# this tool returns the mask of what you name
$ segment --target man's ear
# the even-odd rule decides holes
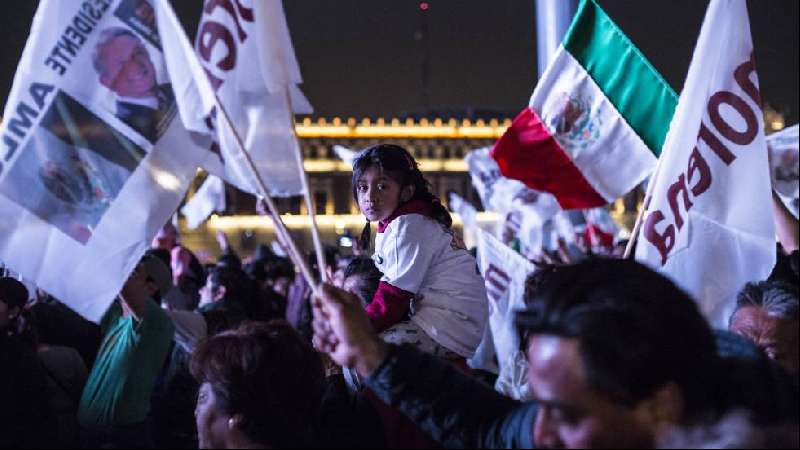
[[[407,185],[409,186],[404,187],[402,191],[401,192],[401,196],[400,198],[403,203],[410,201],[413,197],[415,193],[415,186],[411,185]]]
[[[221,286],[218,286],[214,295],[214,300],[216,301],[220,300],[224,298],[227,292],[227,290],[225,286],[219,285]]]
[[[235,414],[229,418],[228,423],[228,427],[230,431],[240,431],[245,421],[244,416],[240,414]]]

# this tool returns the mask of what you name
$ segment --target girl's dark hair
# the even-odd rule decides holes
[[[404,188],[408,186],[414,186],[414,195],[409,201],[419,200],[430,203],[432,208],[432,217],[448,229],[452,228],[452,219],[448,211],[431,191],[431,185],[424,177],[412,155],[402,147],[390,144],[381,144],[363,149],[353,163],[353,171],[352,186],[354,200],[358,200],[357,191],[358,181],[369,168],[376,167],[387,176],[395,180]],[[364,251],[369,247],[370,237],[370,225],[368,221],[360,237],[360,246]]]

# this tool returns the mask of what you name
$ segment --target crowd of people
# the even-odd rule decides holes
[[[451,215],[432,193],[414,158],[400,146],[380,145],[364,150],[354,162],[353,195],[367,221],[355,255],[346,256],[328,247],[320,269],[314,254],[307,261],[314,271],[327,273],[328,282],[311,286],[289,260],[262,244],[252,256],[241,258],[220,234],[221,258],[205,266],[180,241],[176,227],[165,224],[99,324],[90,323],[44,292],[30,292],[13,277],[0,278],[0,448],[307,448],[330,448],[743,447],[797,448],[798,444],[798,382],[800,378],[798,273],[800,269],[797,229],[780,237],[778,263],[770,279],[744,286],[727,330],[712,329],[692,299],[670,280],[633,260],[589,257],[575,263],[541,263],[525,283],[524,308],[516,314],[515,324],[526,356],[531,397],[520,403],[493,390],[493,374],[468,364],[485,334],[491,307],[475,259],[452,229]]]

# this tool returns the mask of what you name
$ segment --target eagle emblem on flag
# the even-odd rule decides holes
[[[557,114],[552,117],[550,127],[555,133],[555,139],[564,147],[576,151],[584,150],[596,142],[600,135],[601,119],[599,114],[592,114],[591,105],[591,99],[580,95],[563,93],[558,100]]]

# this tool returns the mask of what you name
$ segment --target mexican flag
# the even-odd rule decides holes
[[[529,106],[516,117],[507,131],[494,146],[493,155],[504,176],[522,181],[531,188],[552,193],[564,209],[592,208],[609,203],[633,189],[654,169],[678,101],[676,93],[628,38],[594,0],[583,0],[569,30],[533,93]]]

